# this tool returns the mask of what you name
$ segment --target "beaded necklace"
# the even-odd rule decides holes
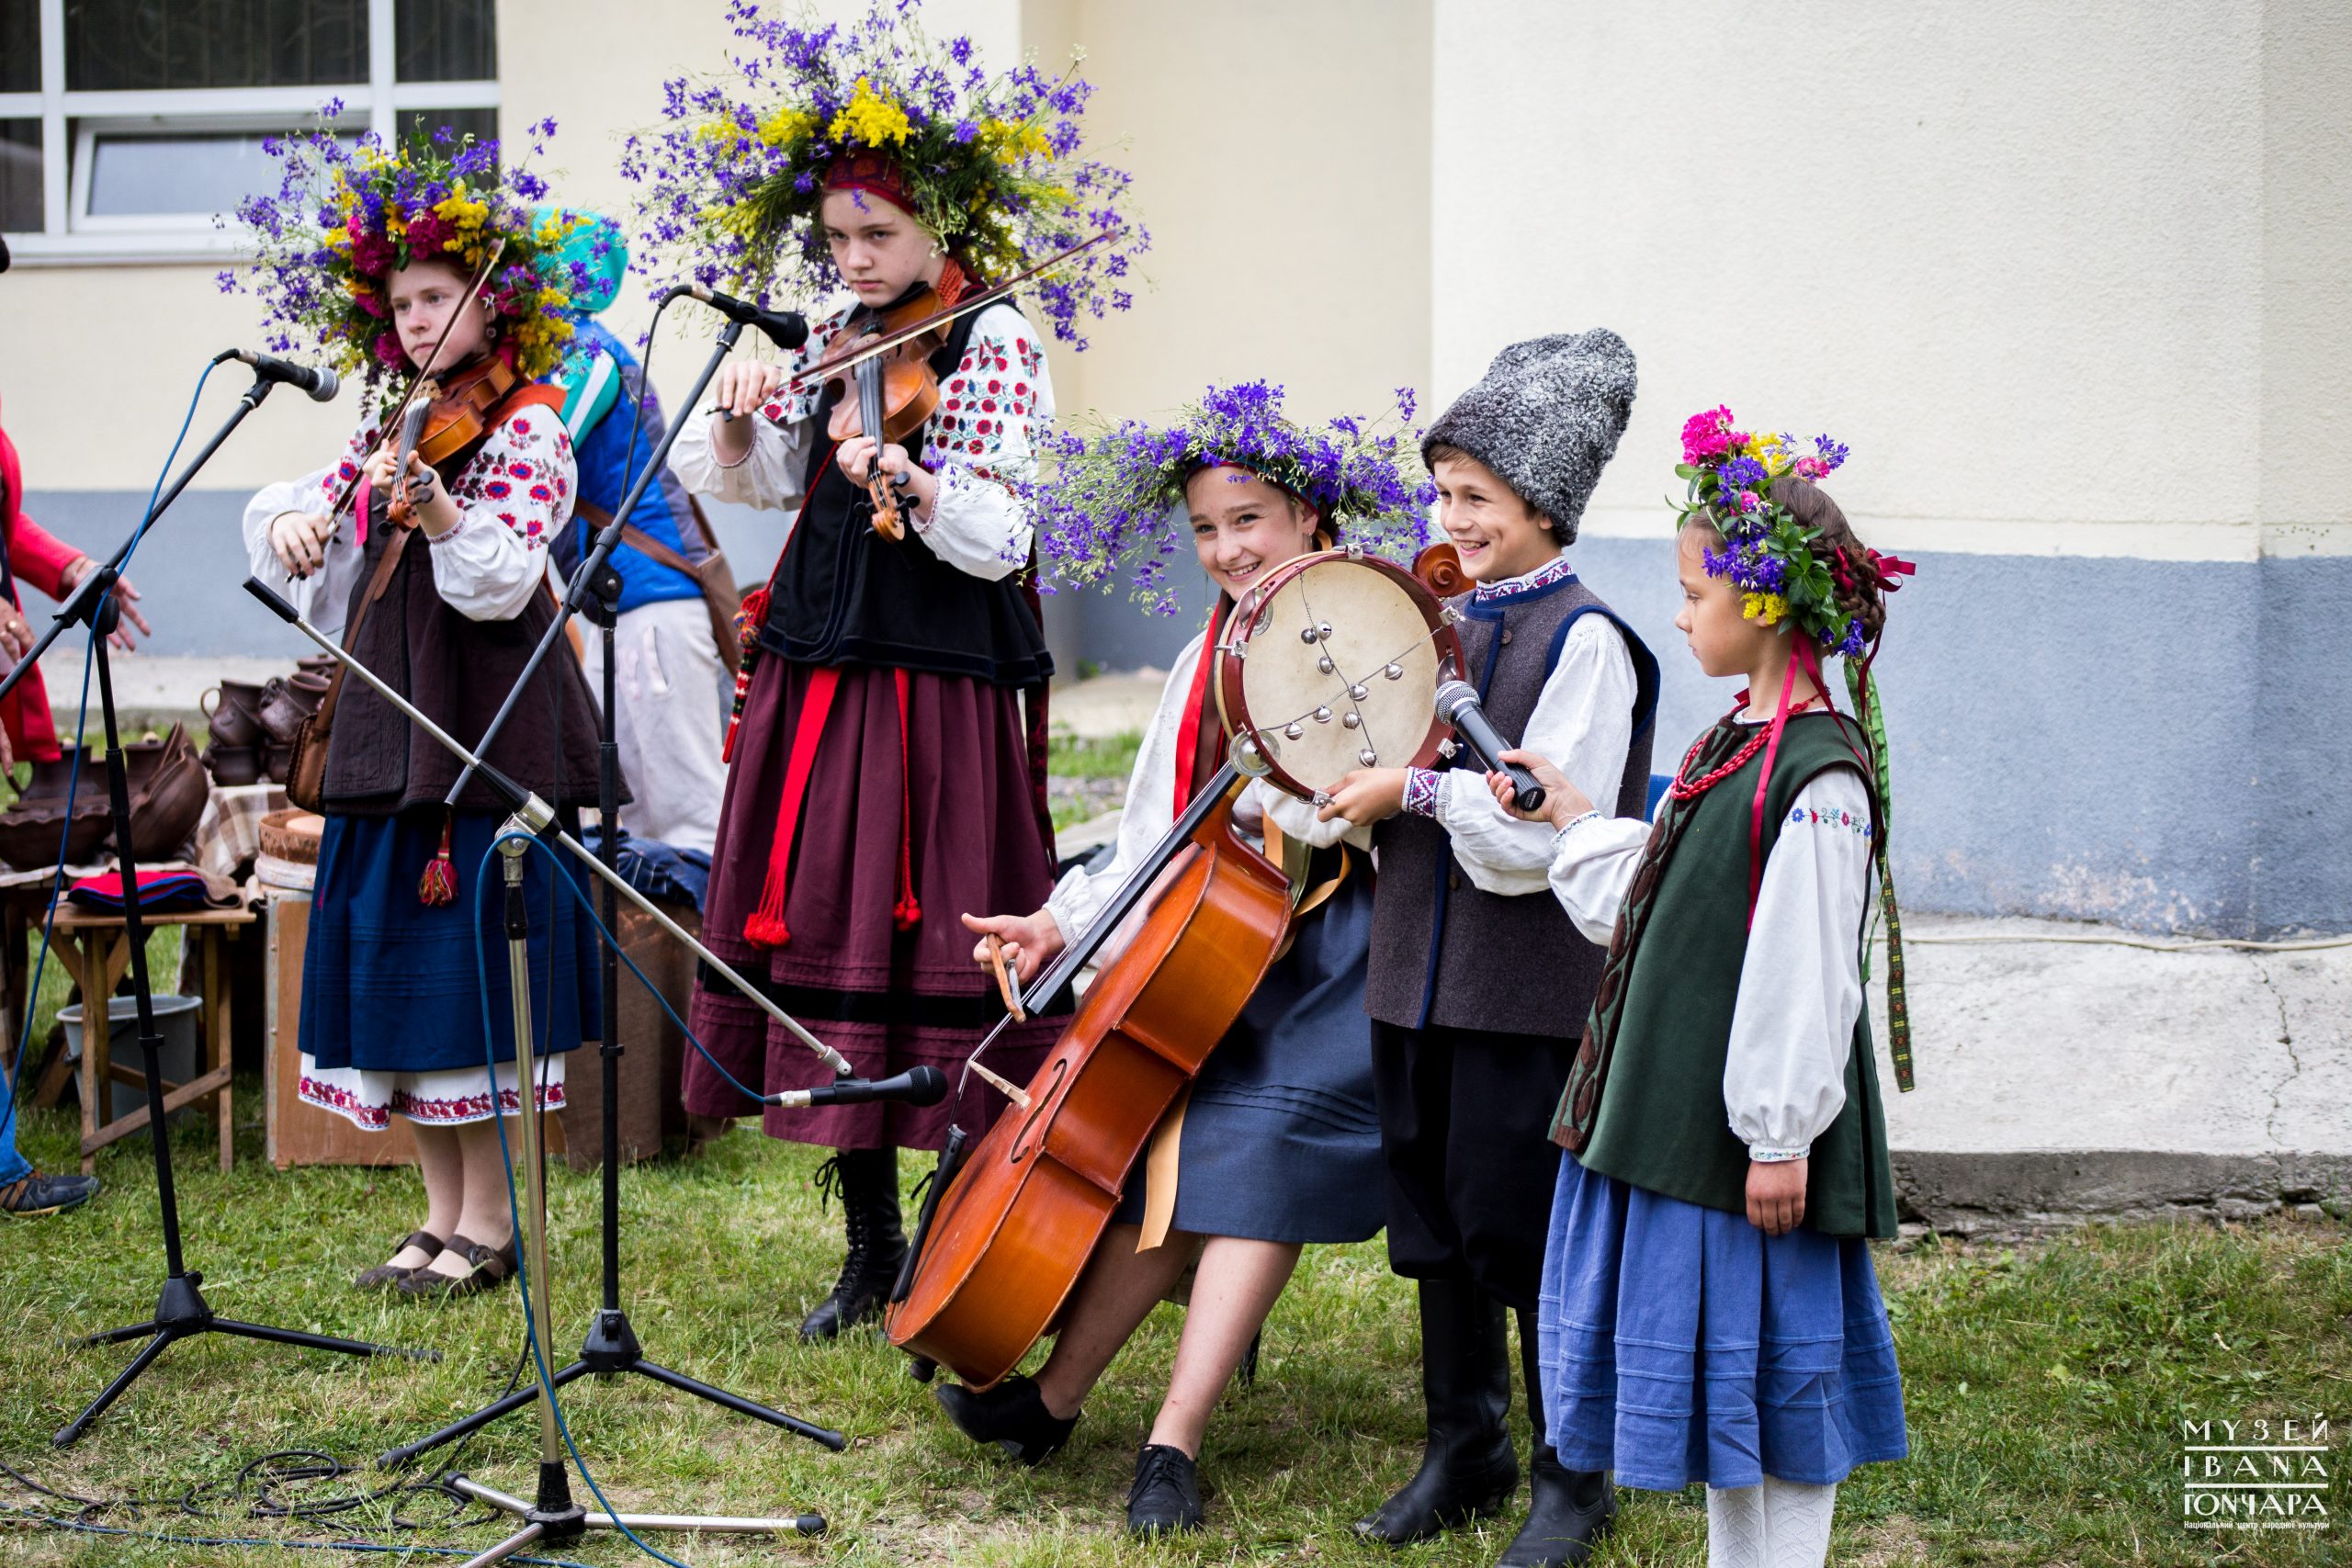
[[[1688,773],[1713,733],[1702,734],[1691,746],[1668,788],[1669,796],[1678,801],[1693,800],[1737,771],[1765,746],[1772,732],[1772,726],[1759,727],[1758,733],[1726,761],[1697,779],[1688,778]],[[1810,698],[1792,704],[1787,710],[1789,716],[1804,711],[1818,699]],[[1735,716],[1745,707],[1745,699],[1732,711]]]

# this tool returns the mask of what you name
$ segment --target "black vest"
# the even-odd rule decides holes
[[[1582,1031],[1606,953],[1581,937],[1548,888],[1519,897],[1480,890],[1457,865],[1445,830],[1432,818],[1401,813],[1375,828],[1379,875],[1365,1005],[1374,1019],[1405,1028],[1436,1026],[1575,1040]],[[1461,608],[1465,677],[1475,679],[1487,716],[1506,740],[1521,737],[1572,625],[1587,613],[1604,615],[1625,639],[1638,682],[1630,744],[1617,798],[1595,803],[1616,816],[1640,816],[1645,804],[1657,690],[1657,665],[1641,640],[1576,578],[1570,577],[1487,606],[1469,594],[1449,602]],[[1465,751],[1454,760],[1474,766]]]
[[[533,593],[525,610],[512,620],[473,621],[443,600],[434,581],[428,539],[420,532],[407,544],[382,596],[368,612],[352,655],[461,742],[476,746],[555,615],[554,601],[544,590]],[[323,785],[325,807],[337,814],[379,816],[441,802],[462,765],[362,681],[345,676],[338,700]],[[485,761],[552,805],[594,806],[597,795],[598,717],[578,660],[561,641],[548,654]],[[384,516],[385,495],[376,492],[362,570],[352,590],[345,625],[358,615],[369,580],[398,529]],[[460,810],[501,811],[509,804],[478,779],[457,802]],[[446,487],[480,448],[439,466]]]
[[[871,497],[842,473],[822,429],[843,394],[840,383],[829,386],[813,416],[818,431],[804,479],[806,502],[770,581],[770,606],[761,638],[762,648],[792,660],[820,665],[859,663],[975,678],[1003,687],[1043,686],[1054,674],[1040,623],[1015,573],[993,581],[976,578],[935,556],[910,519],[902,538],[892,542],[874,531]],[[930,366],[944,380],[956,374],[982,310],[959,318]],[[920,456],[928,425],[903,444]],[[868,313],[862,310],[848,319],[853,326]]]

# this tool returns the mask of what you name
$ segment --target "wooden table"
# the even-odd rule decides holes
[[[146,1127],[153,1102],[111,1122],[102,1122],[104,1085],[116,1081],[144,1089],[144,1072],[110,1060],[108,1001],[129,964],[130,953],[123,918],[63,902],[49,930],[80,987],[84,1010],[80,1076],[83,1173],[94,1174],[96,1150]],[[199,1023],[209,1070],[183,1085],[165,1082],[161,1111],[165,1115],[209,1095],[216,1100],[220,1170],[232,1169],[233,1134],[230,1053],[231,1001],[223,947],[242,928],[256,923],[255,914],[243,908],[141,913],[148,931],[179,926],[200,942],[202,976]]]

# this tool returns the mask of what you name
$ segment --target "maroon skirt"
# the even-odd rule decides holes
[[[866,1077],[880,1077],[928,1064],[948,1076],[949,1098],[930,1108],[882,1103],[763,1111],[763,1129],[772,1136],[838,1148],[939,1148],[952,1121],[977,1140],[1008,1101],[974,1074],[956,1094],[965,1060],[1004,1014],[995,987],[975,964],[960,914],[1026,914],[1043,907],[1054,871],[1034,807],[1018,693],[968,678],[909,671],[903,728],[896,671],[842,666],[814,750],[784,882],[782,944],[759,945],[745,936],[768,882],[796,730],[821,669],[769,656],[755,670],[734,744],[704,913],[703,941]],[[742,1084],[769,1093],[832,1081],[815,1055],[725,983],[697,986],[688,1021],[706,1047]],[[1026,1084],[1067,1017],[1007,1027],[981,1060],[1004,1078]],[[746,1115],[752,1102],[690,1047],[683,1080],[685,1106],[698,1115]]]

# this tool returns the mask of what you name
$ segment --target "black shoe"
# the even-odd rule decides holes
[[[1143,1538],[1195,1531],[1202,1528],[1204,1514],[1199,1490],[1197,1462],[1176,1447],[1148,1443],[1140,1450],[1127,1504],[1127,1530],[1132,1537]]]
[[[1506,1422],[1510,1401],[1509,1345],[1502,1307],[1472,1283],[1423,1280],[1419,1285],[1427,1438],[1423,1461],[1413,1478],[1369,1517],[1356,1521],[1358,1535],[1394,1546],[1417,1541],[1501,1509],[1518,1487],[1519,1469]]]
[[[831,1292],[803,1320],[798,1333],[805,1341],[834,1338],[849,1328],[882,1318],[908,1247],[900,1225],[895,1149],[842,1151],[819,1169],[818,1182],[828,1200],[837,1190],[842,1201],[848,1246],[842,1272]]]
[[[1040,1465],[1066,1444],[1080,1417],[1057,1418],[1045,1405],[1033,1380],[1014,1373],[982,1393],[954,1384],[940,1385],[933,1393],[957,1428],[977,1442],[995,1444],[1026,1466]]]
[[[90,1200],[100,1189],[99,1179],[94,1176],[72,1175],[51,1175],[36,1170],[0,1190],[0,1213],[12,1217],[38,1217],[68,1211]]]
[[[1587,1562],[1596,1542],[1611,1529],[1615,1514],[1614,1489],[1606,1472],[1573,1471],[1560,1465],[1552,1448],[1538,1448],[1531,1466],[1532,1499],[1527,1519],[1498,1562],[1497,1568],[1576,1568]]]

